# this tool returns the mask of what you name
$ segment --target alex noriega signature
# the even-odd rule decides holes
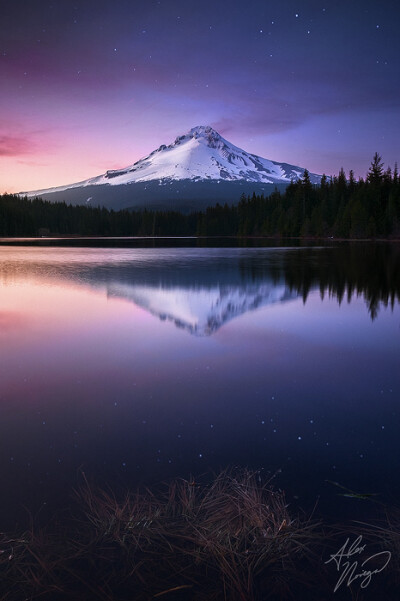
[[[343,583],[349,586],[354,582],[359,581],[361,588],[366,588],[370,583],[373,575],[380,573],[386,568],[391,558],[391,552],[387,551],[383,551],[372,555],[362,561],[361,555],[365,553],[366,544],[361,545],[362,537],[360,534],[351,544],[349,537],[336,554],[331,554],[329,559],[324,564],[335,562],[337,571],[341,573],[334,589],[335,593]],[[378,567],[372,570],[370,568],[377,563]]]

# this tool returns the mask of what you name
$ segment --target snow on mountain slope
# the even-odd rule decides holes
[[[303,168],[262,158],[246,152],[227,141],[209,126],[198,126],[181,136],[168,146],[162,145],[146,157],[123,169],[108,171],[102,175],[70,185],[21,193],[30,196],[34,196],[90,186],[105,185],[115,186],[143,182],[157,181],[161,185],[174,181],[187,180],[196,181],[241,181],[270,184],[286,183],[301,178],[304,172]],[[310,174],[311,181],[318,184],[321,177],[315,174]]]

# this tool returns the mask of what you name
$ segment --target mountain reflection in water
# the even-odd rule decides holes
[[[199,336],[212,334],[228,321],[246,312],[272,303],[285,301],[298,296],[290,292],[285,285],[275,285],[266,284],[234,286],[216,286],[207,288],[159,287],[132,285],[111,284],[108,288],[109,295],[127,299],[163,320],[170,320],[178,327],[184,329],[190,333]]]
[[[326,294],[340,303],[346,298],[349,303],[353,297],[363,297],[372,320],[376,318],[381,304],[393,306],[400,298],[400,249],[398,245],[381,244],[355,245],[345,244],[327,248],[219,249],[196,249],[190,248],[168,249],[56,249],[12,250],[12,260],[6,262],[3,255],[8,253],[2,248],[3,260],[0,264],[0,274],[4,282],[22,275],[43,279],[69,280],[77,284],[105,290],[107,296],[128,300],[163,320],[171,321],[178,327],[198,336],[211,335],[230,320],[260,307],[289,301],[299,297],[306,303],[309,293],[319,289],[322,300]],[[16,251],[20,255],[21,261],[16,260]]]

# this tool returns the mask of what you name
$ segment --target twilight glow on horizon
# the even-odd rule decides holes
[[[397,0],[324,0],[252,0],[244,1],[142,0],[53,0],[15,0],[0,7],[0,193],[39,189],[77,182],[132,163],[196,125],[210,125],[233,144],[262,157],[305,167],[316,173],[336,174],[342,168],[364,177],[375,151],[381,154],[386,167],[400,160],[399,132],[400,128],[400,6]]]

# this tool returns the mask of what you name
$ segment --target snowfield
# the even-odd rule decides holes
[[[104,174],[90,179],[69,185],[21,193],[30,197],[84,187],[102,185],[114,186],[157,181],[160,186],[173,181],[190,180],[194,182],[205,181],[224,181],[229,182],[240,181],[270,184],[290,183],[291,179],[295,181],[303,176],[304,168],[277,162],[250,154],[228,142],[209,126],[199,126],[193,128],[187,133],[176,138],[174,142],[168,146],[162,145],[147,156],[126,168],[108,171]],[[318,174],[310,174],[311,183],[319,183],[321,178]]]

